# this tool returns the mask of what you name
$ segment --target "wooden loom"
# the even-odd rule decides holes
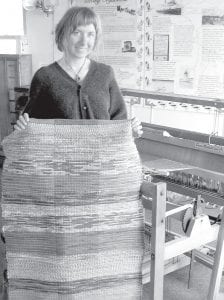
[[[224,212],[223,210],[221,225],[215,224],[211,226],[208,216],[203,214],[199,214],[192,218],[186,232],[186,236],[181,237],[165,243],[165,218],[172,216],[176,218],[180,218],[180,213],[188,208],[189,206],[176,207],[172,208],[168,206],[166,211],[166,183],[153,183],[144,181],[141,188],[143,205],[145,210],[152,210],[152,225],[151,248],[151,258],[150,279],[151,283],[150,296],[149,300],[163,300],[163,294],[164,261],[180,255],[199,247],[200,246],[218,239],[216,249],[216,254],[209,289],[208,300],[221,300],[224,295],[219,294],[219,288],[221,280],[222,272],[224,265]]]
[[[153,210],[152,217],[152,224],[153,222],[151,241],[152,241],[151,276],[152,287],[150,300],[158,300],[162,299],[163,283],[163,275],[168,272],[164,268],[164,261],[159,258],[167,259],[196,248],[218,238],[216,249],[215,260],[206,260],[196,255],[197,260],[209,267],[213,269],[210,285],[208,299],[213,300],[218,299],[218,289],[222,274],[224,257],[223,241],[224,237],[223,212],[221,225],[211,226],[207,216],[200,213],[192,219],[185,236],[170,242],[165,243],[165,219],[169,216],[173,218],[181,220],[184,212],[189,206],[178,207],[170,203],[166,202],[166,191],[177,193],[199,200],[202,197],[206,204],[209,203],[217,207],[217,211],[224,206],[224,187],[222,192],[214,184],[222,182],[224,185],[224,166],[223,162],[224,154],[224,138],[216,136],[215,132],[208,134],[204,134],[191,131],[168,127],[164,125],[153,124],[153,113],[157,106],[161,107],[161,105],[173,107],[195,107],[203,107],[211,111],[218,116],[223,115],[224,101],[212,99],[182,95],[167,94],[140,90],[124,89],[123,94],[126,98],[131,113],[135,104],[139,106],[144,103],[148,103],[150,119],[150,123],[143,123],[143,136],[136,141],[145,169],[156,172],[158,167],[160,175],[164,172],[163,176],[152,176],[153,183],[144,183],[142,189],[143,194],[150,196],[155,201],[151,201],[144,197],[143,201],[146,211]],[[170,180],[169,176],[164,175],[169,167],[170,163],[174,165],[183,164],[183,173],[189,173],[192,177],[204,178],[208,181],[212,181],[212,187],[206,188],[200,183],[196,186],[187,184],[184,180]],[[163,134],[165,132],[170,134],[167,136]],[[182,265],[189,264],[189,260]],[[214,123],[217,121],[214,114]],[[175,171],[178,171],[178,165]],[[172,168],[167,171],[173,171]]]

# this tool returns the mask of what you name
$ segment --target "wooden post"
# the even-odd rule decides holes
[[[158,183],[154,184],[151,184],[152,208],[152,225],[151,248],[151,260],[150,279],[151,277],[150,284],[150,300],[163,300],[163,293],[164,271],[164,261],[165,239],[165,222],[166,200],[166,183]]]
[[[224,264],[224,211],[223,209],[222,216],[217,242],[215,255],[213,268],[211,276],[209,289],[208,296],[208,300],[216,300],[221,299],[221,294],[219,297],[219,292],[221,280]]]

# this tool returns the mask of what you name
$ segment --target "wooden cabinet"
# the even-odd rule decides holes
[[[31,81],[32,73],[32,68],[31,55],[0,55],[0,142],[6,136],[11,133],[13,129],[13,125],[16,120],[16,97],[14,89],[16,87],[29,87]]]

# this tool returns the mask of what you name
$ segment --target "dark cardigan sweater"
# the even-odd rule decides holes
[[[126,119],[127,115],[126,106],[119,88],[115,79],[113,70],[110,66],[91,60],[89,71],[82,82],[81,86],[64,71],[57,62],[55,62],[45,67],[41,67],[35,74],[31,82],[30,95],[30,99],[23,113],[28,113],[30,117],[37,118],[85,119]]]

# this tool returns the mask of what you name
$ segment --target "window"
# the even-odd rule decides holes
[[[23,15],[23,11],[22,0],[3,0],[5,1],[1,1],[0,14],[0,36],[10,36],[23,35],[24,33]]]
[[[24,35],[24,28],[23,11],[22,0],[3,0],[5,1],[1,1],[0,12],[0,53],[3,54],[16,54],[18,51],[18,47],[20,39],[21,38],[19,37]]]

